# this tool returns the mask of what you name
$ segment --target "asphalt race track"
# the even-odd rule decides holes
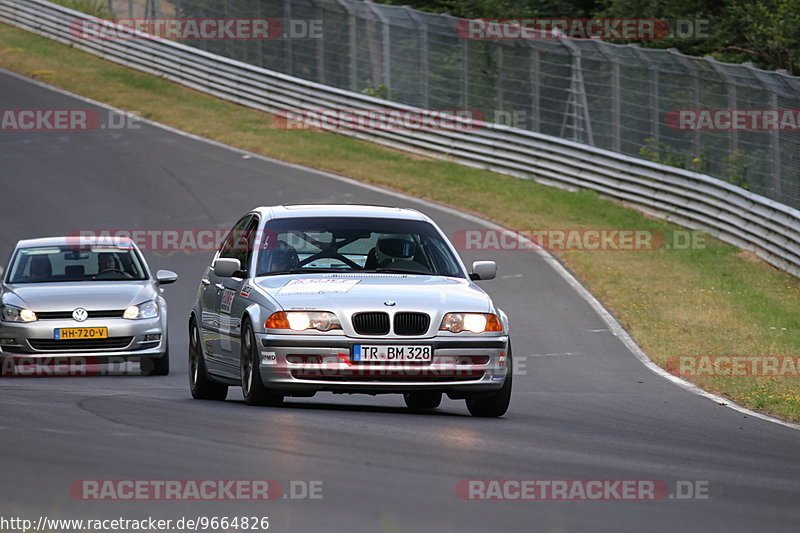
[[[311,399],[288,399],[284,408],[246,407],[237,388],[231,388],[226,402],[192,401],[188,390],[186,324],[202,271],[211,259],[211,252],[144,252],[152,268],[174,269],[181,278],[165,290],[170,309],[172,372],[168,377],[0,378],[0,514],[5,517],[74,519],[223,516],[269,516],[270,531],[425,532],[576,532],[797,531],[800,518],[800,432],[748,416],[681,389],[643,366],[580,295],[538,255],[521,250],[462,256],[464,260],[497,259],[499,279],[481,283],[511,317],[515,356],[525,366],[515,378],[511,409],[503,419],[471,418],[462,401],[447,400],[432,414],[410,413],[399,396],[352,396],[320,394]],[[81,132],[0,132],[0,255],[4,263],[18,239],[103,228],[178,229],[227,229],[241,214],[257,205],[310,202],[393,204],[417,208],[434,218],[448,234],[480,226],[451,212],[306,170],[268,161],[143,124],[140,129]],[[258,479],[323,481],[323,499],[195,502],[155,501],[92,502],[73,499],[67,489],[73,481],[84,479]],[[632,479],[708,482],[709,498],[647,502],[623,501],[465,501],[456,496],[456,483],[469,479]],[[5,109],[85,109],[91,105],[0,72],[0,100]]]

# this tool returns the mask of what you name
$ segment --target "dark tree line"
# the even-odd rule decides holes
[[[670,38],[636,41],[641,47],[658,48],[675,48],[686,54],[698,56],[712,56],[722,61],[739,63],[749,61],[760,67],[774,70],[783,69],[794,75],[800,75],[800,0],[381,0],[387,3],[406,5],[426,11],[447,13],[462,18],[547,18],[551,19],[570,18],[656,18],[668,21],[687,20],[709,21],[708,31],[700,38]]]

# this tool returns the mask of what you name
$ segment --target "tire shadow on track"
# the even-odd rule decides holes
[[[279,407],[259,407],[261,409],[278,412],[282,410],[295,410],[353,412],[416,415],[472,418],[471,414],[437,409],[412,409],[402,406],[395,406],[360,404],[327,403],[323,403],[300,401],[289,401],[284,403]],[[239,399],[233,400],[226,400],[226,403],[235,403],[244,406],[244,401]]]

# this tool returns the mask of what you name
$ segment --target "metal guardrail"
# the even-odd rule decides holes
[[[590,189],[688,228],[703,230],[727,242],[752,251],[769,263],[800,278],[800,211],[709,176],[646,161],[566,140],[508,126],[486,124],[480,128],[467,131],[405,131],[396,129],[344,130],[340,133],[410,152],[570,189]],[[41,0],[0,0],[0,20],[7,23],[99,56],[107,60],[153,74],[224,99],[268,112],[290,111],[300,109],[388,109],[414,111],[412,107],[304,80],[216,55],[175,42],[139,35],[139,39],[119,40],[84,39],[70,31],[70,24],[87,15]]]
[[[191,19],[272,18],[281,22],[287,38],[238,40],[192,38],[180,42],[219,55],[311,81],[422,108],[480,110],[494,122],[575,141],[624,154],[707,174],[800,210],[800,136],[789,129],[800,105],[800,78],[780,71],[762,70],[746,64],[722,63],[710,57],[691,57],[674,50],[615,44],[599,39],[563,39],[548,31],[530,31],[519,39],[500,37],[521,29],[516,25],[424,12],[405,6],[359,0],[110,0],[106,0],[113,17]],[[752,112],[754,121],[716,130],[698,126],[702,118],[721,118],[732,110]],[[649,20],[675,36],[701,38],[712,34],[699,19],[691,31],[679,30],[677,21]],[[517,22],[527,27],[555,25],[557,21],[526,19]],[[778,114],[781,127],[771,128],[761,119]],[[312,34],[301,29],[312,25],[319,30]],[[576,26],[593,31],[589,24]],[[763,131],[745,129],[763,127]]]

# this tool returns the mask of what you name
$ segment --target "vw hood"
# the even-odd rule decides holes
[[[124,282],[81,282],[69,283],[63,282],[51,283],[6,285],[3,294],[3,302],[16,306],[29,308],[36,312],[70,311],[80,307],[89,311],[110,310],[122,310],[129,306],[158,298],[157,294],[150,281]]]

